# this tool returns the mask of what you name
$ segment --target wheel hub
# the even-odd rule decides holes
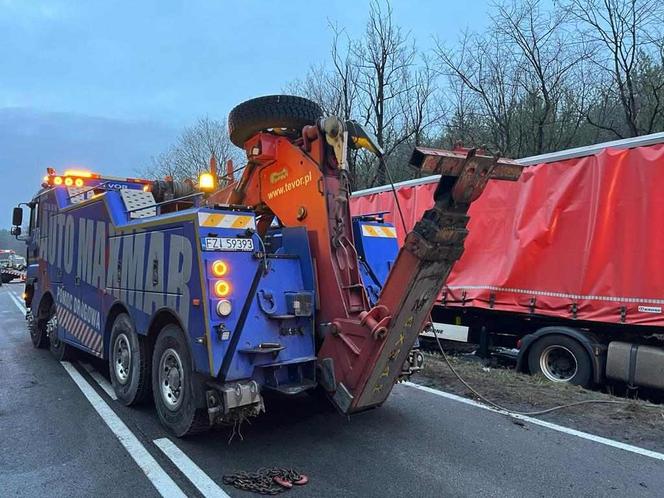
[[[578,367],[576,359],[573,353],[566,347],[559,345],[552,345],[545,348],[540,357],[540,368],[545,377],[550,380],[556,382],[568,382],[572,380],[578,371]]]
[[[179,354],[173,349],[170,348],[163,352],[160,362],[159,379],[161,397],[166,407],[172,411],[176,410],[182,402],[183,396],[183,388],[184,372]]]
[[[131,364],[131,350],[128,337],[123,332],[116,337],[113,350],[115,356],[114,365],[115,375],[117,379],[121,384],[125,384],[129,380]]]

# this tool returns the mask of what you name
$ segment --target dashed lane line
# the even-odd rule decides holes
[[[11,299],[21,312],[25,314],[27,310],[26,308],[16,295],[15,293],[10,290],[9,289],[8,294]]]
[[[608,446],[662,461],[664,461],[664,454],[599,436],[531,417],[507,411],[497,409],[483,404],[451,393],[409,382],[403,382],[402,384],[431,394],[489,411],[509,416],[524,421],[563,433]]]
[[[63,367],[98,414],[130,455],[161,496],[168,498],[186,498],[186,494],[182,490],[166,472],[127,426],[92,387],[72,364],[68,362],[60,362]],[[25,308],[10,290],[9,296],[20,311],[25,313]]]
[[[112,400],[117,400],[117,396],[110,382],[105,378],[96,370],[88,363],[80,362],[80,364]]]
[[[160,449],[191,482],[206,498],[227,498],[230,496],[218,485],[178,447],[169,438],[161,438],[153,441],[156,446]]]
[[[145,447],[114,411],[107,404],[70,362],[60,362],[65,369],[95,410],[160,494],[167,498],[185,498],[186,494],[182,490],[158,463]]]

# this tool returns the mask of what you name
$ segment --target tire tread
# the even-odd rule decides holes
[[[242,103],[231,110],[228,119],[228,126],[231,142],[241,148],[246,141],[259,131],[271,128],[287,128],[298,129],[316,122],[323,114],[321,107],[315,102],[302,97],[287,95],[270,95],[249,100]]]

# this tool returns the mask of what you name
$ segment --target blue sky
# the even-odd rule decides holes
[[[362,33],[366,19],[368,1],[211,1],[78,1],[0,0],[0,171],[13,182],[0,184],[0,213],[0,227],[8,224],[10,206],[28,199],[37,186],[46,166],[84,165],[104,173],[129,176],[172,141],[180,129],[205,114],[223,120],[232,106],[254,96],[281,92],[286,84],[305,73],[310,64],[328,60],[331,37],[328,22],[337,22],[354,37]],[[451,2],[426,0],[392,1],[396,22],[413,33],[420,47],[430,47],[434,36],[453,42],[464,28],[482,27],[487,14],[487,3],[482,1]]]

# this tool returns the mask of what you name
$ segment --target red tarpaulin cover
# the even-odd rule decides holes
[[[465,295],[465,306],[488,308],[490,300],[494,300],[494,309],[528,313],[533,298],[535,313],[572,318],[575,304],[577,319],[657,325],[664,325],[664,193],[664,143],[652,146],[623,150],[607,149],[593,156],[543,164],[526,168],[518,182],[491,181],[482,195],[470,208],[469,234],[463,255],[450,274],[445,292],[447,305],[461,305]],[[409,230],[431,204],[435,182],[398,188],[398,197]],[[395,208],[393,192],[388,191],[351,198],[351,209],[354,215],[383,211],[391,212],[386,218],[397,226],[400,244],[403,240],[404,231]]]

